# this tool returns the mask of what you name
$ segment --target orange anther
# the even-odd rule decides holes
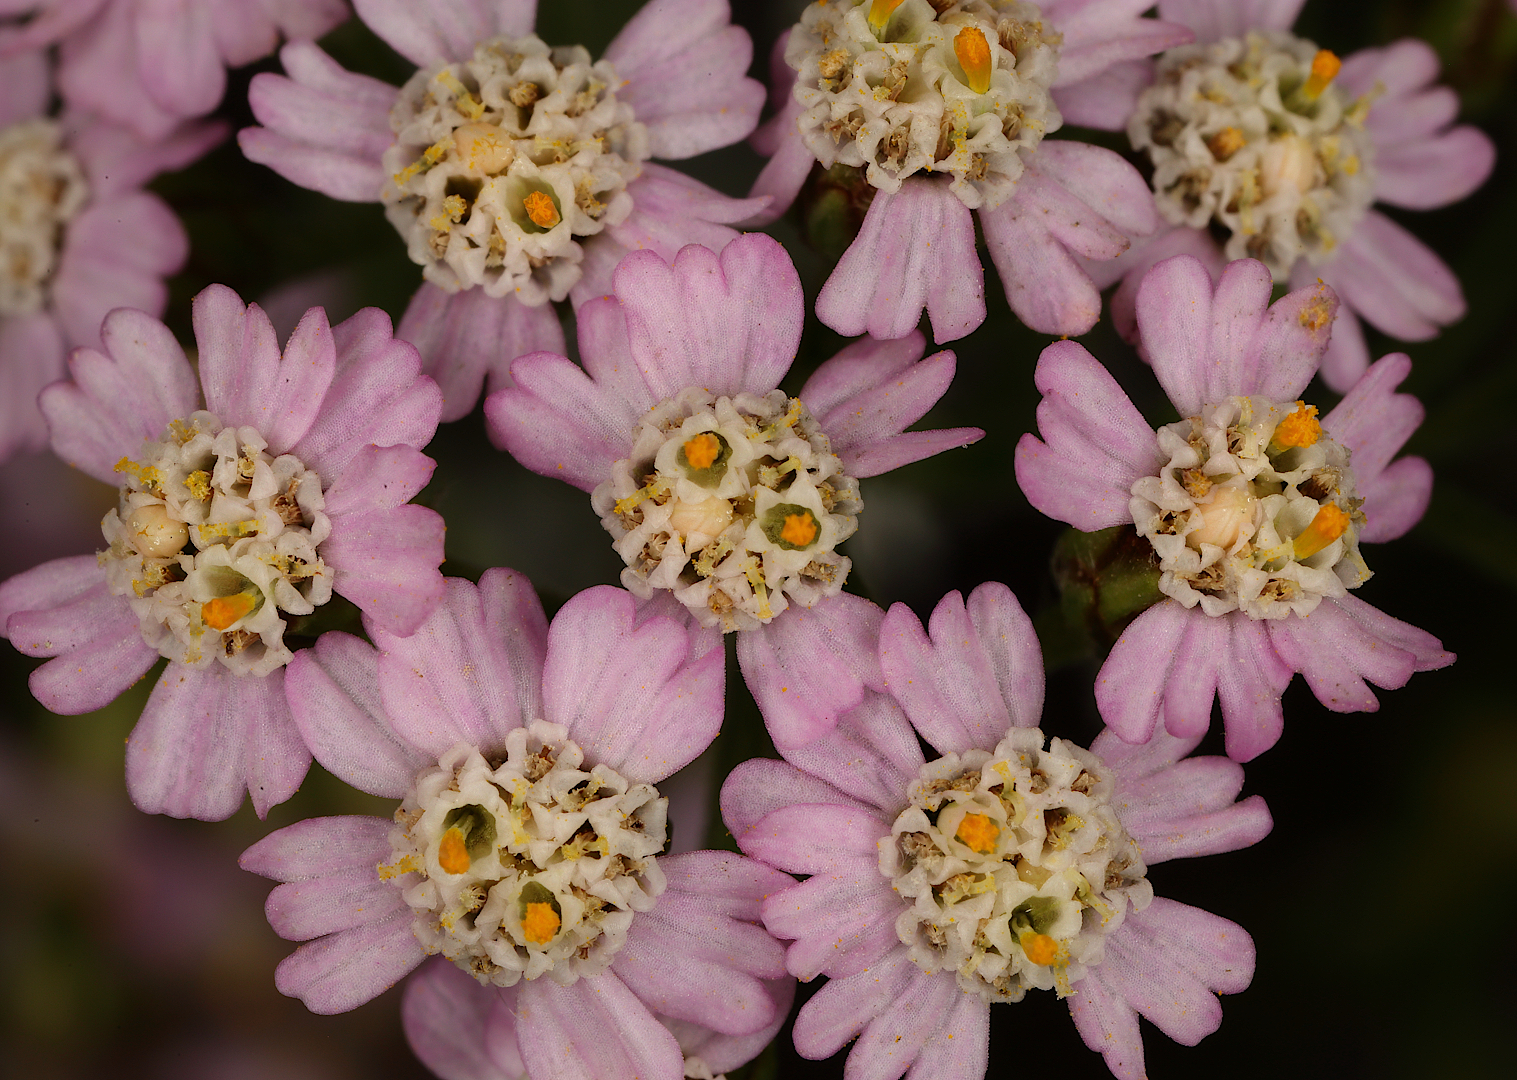
[[[989,90],[991,82],[991,54],[989,44],[983,32],[976,27],[969,26],[959,31],[954,40],[955,54],[966,76],[966,83],[975,94],[983,94]]]
[[[1026,956],[1031,963],[1042,966],[1046,966],[1054,962],[1058,954],[1058,946],[1056,941],[1048,935],[1028,932],[1021,935],[1019,940]]]
[[[448,830],[444,835],[440,844],[438,855],[439,863],[443,870],[450,874],[457,875],[467,872],[472,864],[463,834],[457,827]]]
[[[710,467],[716,460],[720,453],[721,447],[717,438],[709,432],[702,432],[684,443],[683,448],[688,465],[694,469],[705,469]]]
[[[809,511],[796,514],[787,514],[779,536],[782,540],[796,548],[802,548],[811,544],[817,537],[819,527],[813,515]]]
[[[1328,50],[1319,50],[1314,56],[1309,77],[1304,88],[1305,97],[1314,100],[1323,92],[1341,70],[1342,62],[1335,54]]]
[[[1000,831],[999,827],[986,815],[976,814],[966,814],[955,833],[956,838],[972,850],[981,854],[988,854],[994,851]]]
[[[560,916],[554,911],[550,903],[542,901],[528,903],[522,921],[523,932],[528,941],[540,945],[546,945],[557,933],[561,924]]]
[[[1294,447],[1308,447],[1313,445],[1320,439],[1322,432],[1321,424],[1316,418],[1318,414],[1317,408],[1298,401],[1296,410],[1287,416],[1278,424],[1271,441],[1275,445],[1282,449]]]
[[[202,619],[206,625],[218,631],[224,631],[251,612],[261,598],[259,594],[243,592],[227,597],[216,598],[204,603],[201,608]]]
[[[1294,554],[1298,560],[1308,558],[1324,549],[1344,534],[1350,522],[1350,516],[1334,504],[1329,503],[1322,506],[1308,527],[1294,541]]]
[[[527,216],[534,224],[543,229],[551,229],[561,222],[561,216],[551,197],[540,191],[533,191],[524,198],[523,203]]]

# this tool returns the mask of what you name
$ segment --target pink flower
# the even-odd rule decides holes
[[[1464,315],[1465,304],[1458,280],[1433,251],[1371,205],[1378,202],[1404,209],[1427,210],[1459,201],[1483,183],[1494,166],[1494,146],[1483,131],[1455,123],[1460,104],[1453,90],[1433,85],[1440,65],[1431,46],[1410,38],[1343,58],[1288,33],[1302,0],[1262,3],[1234,0],[1164,0],[1160,16],[1193,27],[1198,42],[1160,57],[1153,86],[1131,88],[1129,136],[1153,158],[1158,207],[1170,226],[1117,262],[1090,268],[1101,285],[1124,280],[1111,306],[1119,328],[1133,336],[1132,298],[1145,270],[1164,257],[1182,252],[1197,255],[1217,274],[1225,260],[1251,256],[1266,261],[1276,280],[1300,288],[1320,279],[1331,286],[1354,318],[1340,318],[1321,366],[1324,382],[1341,393],[1351,387],[1371,363],[1359,319],[1400,340],[1421,342]],[[1218,225],[1232,235],[1222,248],[1208,230]]]
[[[575,307],[610,290],[611,270],[628,250],[648,248],[670,258],[688,242],[719,249],[738,234],[726,226],[759,210],[763,203],[729,198],[648,158],[682,159],[738,141],[752,130],[762,105],[763,87],[745,76],[752,45],[743,29],[730,25],[727,0],[652,0],[621,30],[597,63],[579,46],[552,50],[533,34],[536,0],[357,0],[357,13],[377,34],[421,68],[402,89],[344,70],[312,43],[291,43],[281,54],[288,76],[258,75],[249,100],[262,126],[239,133],[245,154],[300,185],[349,201],[381,201],[427,278],[401,322],[400,335],[416,343],[445,394],[444,420],[460,419],[476,405],[487,368],[498,380],[511,359],[540,349],[563,350],[563,335],[549,301],[572,296]],[[542,141],[574,150],[544,156]]]
[[[1267,268],[1252,259],[1228,264],[1215,288],[1203,263],[1180,255],[1150,270],[1136,294],[1137,323],[1158,379],[1183,420],[1154,432],[1103,367],[1079,345],[1057,342],[1043,352],[1034,377],[1044,397],[1037,414],[1042,439],[1024,434],[1016,453],[1017,480],[1036,509],[1085,531],[1132,523],[1153,542],[1166,598],[1137,617],[1116,644],[1097,678],[1096,695],[1103,719],[1125,740],[1144,743],[1160,719],[1173,737],[1199,737],[1208,727],[1214,697],[1220,697],[1229,756],[1245,762],[1274,744],[1282,729],[1280,694],[1298,671],[1324,706],[1343,713],[1379,707],[1366,681],[1388,688],[1402,687],[1414,671],[1442,668],[1454,660],[1431,635],[1391,618],[1348,593],[1369,576],[1357,544],[1395,539],[1412,527],[1428,506],[1432,471],[1420,457],[1392,459],[1423,418],[1416,399],[1394,392],[1411,367],[1405,355],[1382,357],[1319,423],[1316,408],[1298,401],[1327,346],[1337,299],[1324,284],[1294,291],[1266,310],[1272,284]]]
[[[927,630],[904,604],[868,617],[832,608],[834,639],[874,638],[884,691],[869,688],[833,729],[804,746],[781,747],[785,761],[753,760],[735,769],[721,791],[723,815],[743,851],[779,869],[809,878],[764,900],[763,922],[777,936],[792,940],[785,964],[802,981],[826,974],[829,981],[801,1009],[793,1029],[796,1048],[805,1058],[828,1058],[857,1036],[846,1066],[848,1074],[972,1080],[985,1075],[991,1003],[1020,1001],[1031,989],[1052,989],[1068,1000],[1080,1034],[1120,1078],[1144,1076],[1139,1014],[1176,1040],[1190,1045],[1219,1027],[1218,993],[1240,992],[1251,980],[1255,950],[1247,933],[1226,919],[1151,894],[1144,864],[1239,849],[1267,835],[1272,821],[1259,795],[1237,802],[1242,767],[1221,757],[1184,758],[1200,741],[1160,735],[1143,747],[1130,747],[1107,731],[1088,751],[1035,730],[1043,700],[1043,662],[1030,621],[1006,586],[990,582],[965,599],[952,592],[936,607]],[[772,700],[789,675],[774,669],[761,678]],[[943,755],[926,762],[919,738]],[[833,640],[818,634],[814,644],[823,656]]]
[[[697,757],[718,733],[724,702],[720,640],[637,606],[625,591],[599,586],[572,598],[549,625],[528,582],[510,570],[492,569],[476,585],[451,578],[447,599],[414,636],[400,639],[376,629],[374,648],[347,634],[328,633],[290,667],[290,701],[301,730],[321,764],[364,792],[404,800],[394,818],[324,818],[281,829],[245,852],[241,865],[280,882],[266,905],[271,924],[285,938],[306,942],[278,967],[276,985],[317,1012],[336,1013],[363,1004],[438,952],[474,978],[434,963],[405,999],[408,1033],[428,1063],[553,1078],[679,1078],[685,1074],[680,1042],[660,1021],[694,1024],[732,1038],[772,1032],[778,1007],[771,981],[785,977],[780,946],[758,925],[758,902],[791,879],[743,857],[711,850],[663,857],[666,802],[652,785]]]
[[[772,157],[752,191],[774,199],[754,223],[771,221],[791,205],[816,163],[858,167],[875,190],[862,229],[817,297],[817,315],[839,333],[897,339],[915,330],[925,307],[939,343],[967,335],[985,319],[984,284],[971,211],[976,211],[1012,310],[1032,329],[1050,334],[1083,335],[1100,317],[1100,292],[1077,258],[1112,260],[1160,223],[1138,172],[1112,151],[1073,141],[1042,141],[1065,121],[1113,130],[1127,120],[1110,102],[1146,74],[1142,57],[1193,39],[1182,26],[1141,17],[1148,5],[1132,0],[1062,0],[994,6],[982,0],[893,4],[847,0],[839,4],[813,3],[775,52],[774,84],[785,91],[781,111],[754,136],[755,148]]]
[[[545,352],[518,358],[510,368],[515,384],[489,395],[485,408],[491,438],[529,468],[592,492],[592,503],[626,563],[622,583],[644,598],[667,589],[704,625],[753,631],[797,603],[804,608],[841,590],[851,563],[834,550],[857,526],[859,480],[979,439],[979,429],[906,432],[947,390],[955,360],[947,351],[921,361],[924,342],[915,334],[899,342],[858,341],[818,368],[795,399],[776,389],[795,357],[804,316],[800,280],[785,250],[768,236],[750,233],[716,252],[691,245],[670,264],[656,252],[633,252],[617,268],[614,295],[591,301],[579,310],[578,338],[584,369],[562,356]]]
[[[55,119],[46,116],[51,90],[46,54],[34,50],[0,60],[0,164],[15,187],[0,193],[7,206],[0,230],[0,461],[19,450],[45,446],[46,426],[34,403],[41,388],[63,376],[65,352],[77,346],[98,347],[101,320],[110,309],[126,305],[161,315],[168,297],[163,278],[179,270],[187,255],[187,238],[177,218],[164,202],[141,187],[157,173],[187,165],[220,140],[225,130],[218,124],[186,124],[158,140],[144,140],[111,123],[74,113]]]
[[[0,57],[59,44],[61,61],[60,85],[65,101],[130,127],[145,139],[158,140],[169,134],[183,119],[202,116],[218,107],[226,87],[226,68],[245,65],[272,53],[281,35],[294,39],[317,38],[347,18],[348,10],[343,0],[11,0],[0,17]]]
[[[126,762],[129,793],[142,810],[215,821],[235,813],[246,787],[260,816],[295,792],[311,759],[284,701],[284,666],[292,656],[284,637],[289,617],[310,614],[336,590],[359,606],[371,624],[402,635],[414,631],[442,596],[443,523],[436,512],[406,503],[428,481],[435,463],[419,451],[434,434],[441,400],[412,347],[392,338],[388,317],[372,307],[331,329],[321,308],[309,310],[281,355],[267,316],[223,286],[211,286],[193,301],[199,376],[165,326],[141,311],[117,308],[101,329],[103,351],[82,347],[69,358],[71,379],[48,387],[39,399],[57,455],[103,482],[121,485],[120,504],[101,523],[109,547],[101,555],[58,559],[16,576],[0,586],[0,614],[8,640],[25,654],[55,658],[35,670],[29,683],[38,700],[57,713],[76,714],[100,708],[142,677],[162,655],[170,659],[129,741]]]

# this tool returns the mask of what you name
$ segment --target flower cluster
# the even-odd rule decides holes
[[[1428,247],[1373,206],[1431,209],[1469,195],[1493,168],[1491,141],[1457,117],[1426,44],[1404,41],[1342,57],[1290,30],[1302,1],[942,0],[815,0],[772,42],[768,121],[749,37],[726,0],[648,0],[628,21],[561,43],[531,0],[13,0],[0,18],[0,455],[41,449],[115,491],[93,551],[10,568],[0,588],[0,634],[28,658],[34,697],[56,714],[139,709],[124,755],[127,793],[140,811],[213,821],[291,800],[314,762],[382,813],[312,815],[315,790],[240,857],[241,868],[271,880],[267,923],[295,947],[273,973],[275,987],[321,1015],[357,1009],[402,982],[401,1024],[418,1059],[446,1080],[708,1080],[749,1075],[787,1021],[801,1057],[846,1056],[845,1075],[973,1080],[991,1070],[992,1026],[1025,1024],[1029,994],[1067,1002],[1078,1037],[1121,1079],[1146,1076],[1139,1016],[1187,1046],[1220,1028],[1220,996],[1248,989],[1256,942],[1232,920],[1168,898],[1164,861],[1245,852],[1275,827],[1242,767],[1312,721],[1285,689],[1298,672],[1324,708],[1349,714],[1454,659],[1437,638],[1360,599],[1376,546],[1410,532],[1431,505],[1432,467],[1400,452],[1424,418],[1403,353],[1372,361],[1359,318],[1391,337],[1420,341],[1464,312],[1459,284]],[[226,135],[226,70],[271,55],[280,65],[247,81],[243,161],[328,198],[364,204],[416,289],[398,323],[372,305],[338,321],[293,282],[254,304],[223,283],[168,289],[189,254],[176,203],[142,187],[197,160]],[[909,534],[888,556],[925,581],[941,503],[996,506],[1019,499],[1067,526],[1054,566],[1062,596],[1031,617],[1006,584],[934,590],[926,623],[904,602],[878,606],[868,542]],[[987,320],[982,239],[1014,316],[1049,342],[1031,367],[1038,430],[1022,434],[1015,402],[951,396],[959,359],[926,343],[966,338]],[[607,553],[590,587],[538,590],[477,537],[497,527],[552,561],[572,562],[574,517]],[[746,141],[766,159],[737,198],[669,165]],[[1042,642],[1092,661],[1088,731],[1073,698],[1047,709]],[[1097,326],[1107,285],[1110,321],[1143,362],[1107,365],[1073,337]],[[365,42],[415,66],[399,87],[357,70]],[[1023,529],[995,526],[998,566],[1042,566]],[[519,467],[587,494],[571,514]],[[938,502],[904,500],[892,481],[925,474]],[[1083,141],[1077,129],[1127,133],[1129,155]],[[817,248],[797,263],[782,242],[798,227]],[[1223,755],[1200,751],[1218,708]],[[1123,555],[1069,568],[1091,544]],[[796,980],[826,980],[792,1013]],[[938,422],[963,411],[991,430]]]

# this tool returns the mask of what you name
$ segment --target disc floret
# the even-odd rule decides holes
[[[1172,49],[1159,60],[1157,82],[1143,93],[1127,128],[1134,148],[1147,150],[1154,164],[1153,185],[1161,213],[1173,224],[1205,229],[1213,220],[1231,233],[1225,248],[1228,259],[1254,258],[1266,263],[1277,281],[1285,281],[1298,257],[1315,264],[1328,260],[1374,200],[1373,145],[1363,126],[1371,104],[1370,95],[1351,100],[1333,81],[1341,65],[1334,54],[1284,32],[1251,31],[1246,37]]]
[[[1046,746],[1039,730],[1012,728],[991,753],[975,749],[925,764],[907,792],[908,803],[879,847],[879,870],[910,905],[897,919],[896,930],[914,962],[926,972],[953,971],[962,991],[979,994],[987,1001],[1020,1001],[1029,988],[1055,989],[1062,998],[1104,955],[1104,939],[1121,926],[1129,906],[1142,911],[1153,897],[1140,852],[1109,804],[1115,779],[1094,754],[1056,738]]]
[[[857,480],[845,474],[827,439],[801,401],[776,390],[764,395],[717,396],[692,387],[653,408],[634,433],[631,455],[613,464],[610,477],[593,491],[592,502],[626,564],[621,583],[639,596],[651,596],[654,589],[669,589],[705,625],[731,630],[754,628],[784,611],[792,600],[806,607],[841,590],[852,562],[834,550],[855,531],[861,504]]]
[[[1023,170],[1022,155],[1063,124],[1049,91],[1056,75],[1061,36],[1045,24],[1035,4],[1014,0],[907,0],[893,4],[864,0],[823,1],[808,6],[787,44],[786,62],[798,72],[794,93],[805,109],[798,123],[803,140],[826,168],[838,164],[865,168],[868,183],[886,192],[896,192],[905,178],[920,172],[949,174],[953,191],[969,208],[994,208],[1010,197]]]
[[[1131,512],[1138,532],[1151,540],[1161,566],[1160,590],[1190,608],[1199,603],[1210,616],[1240,610],[1256,620],[1309,615],[1325,597],[1343,596],[1371,576],[1358,550],[1358,535],[1365,522],[1348,451],[1321,430],[1314,407],[1302,402],[1278,403],[1259,397],[1234,397],[1157,432],[1158,447],[1169,460],[1156,476],[1142,477],[1132,486]]]
[[[615,93],[621,82],[608,60],[594,62],[582,46],[551,48],[534,34],[519,38],[497,38],[478,44],[471,59],[417,72],[402,89],[390,117],[397,139],[382,161],[389,178],[380,194],[388,217],[406,240],[411,259],[424,267],[424,277],[450,292],[479,286],[491,297],[513,296],[530,305],[563,299],[580,276],[582,252],[575,238],[593,235],[625,219],[633,204],[625,186],[637,177],[649,152],[647,132]]]
[[[484,984],[507,986],[546,975],[565,986],[605,970],[623,943],[635,912],[650,909],[666,884],[657,859],[667,845],[666,801],[651,784],[630,782],[603,764],[586,769],[583,752],[563,726],[537,721],[506,736],[504,757],[488,760],[474,747],[458,744],[419,776],[395,816],[392,861],[377,868],[381,878],[395,882],[414,914],[413,931],[427,953],[441,953]]]
[[[218,661],[239,674],[264,675],[287,663],[293,656],[283,640],[287,615],[308,615],[331,598],[332,574],[317,551],[330,532],[320,477],[293,455],[271,456],[257,428],[223,426],[215,415],[202,411],[169,425],[162,440],[145,442],[138,460],[124,458],[115,466],[124,478],[117,507],[107,513],[101,525],[108,547],[99,557],[112,593],[125,597],[137,616],[145,641],[171,660],[200,668]]]
[[[64,148],[62,128],[52,120],[37,118],[0,128],[0,317],[27,315],[41,310],[47,302],[48,284],[57,267],[63,230],[88,201],[88,186],[78,160]]]

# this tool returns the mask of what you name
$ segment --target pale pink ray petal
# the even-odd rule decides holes
[[[925,337],[914,330],[902,338],[884,340],[865,337],[851,342],[831,358],[820,365],[807,380],[799,395],[813,415],[827,427],[824,418],[846,409],[850,401],[880,386],[889,384],[920,361],[925,351]],[[837,439],[829,434],[835,446]]]
[[[914,1064],[927,1065],[921,1058],[936,1051],[939,1040],[947,1041],[949,1019],[959,999],[965,996],[952,977],[939,973],[929,974],[917,969],[899,993],[866,1027],[849,1053],[848,1072],[861,1080],[894,1080]],[[932,1061],[932,1066],[918,1072],[944,1080],[979,1080],[983,1072],[967,1073],[938,1068],[939,1062]],[[986,1029],[983,1035],[988,1041],[988,1005],[976,995],[980,1025]]]
[[[623,590],[604,585],[584,591],[563,606],[549,630],[547,658],[543,670],[544,720],[565,725],[590,762],[604,763],[634,781],[654,783],[694,760],[714,740],[721,724],[724,696],[724,650],[694,650],[691,632],[676,621],[657,616],[638,625],[635,598]]]
[[[1121,738],[1132,743],[1145,743],[1152,737],[1162,712],[1166,685],[1172,668],[1180,659],[1179,647],[1191,618],[1208,618],[1199,608],[1189,610],[1176,601],[1166,598],[1139,615],[1126,629],[1111,650],[1096,679],[1095,696],[1102,720]]]
[[[498,35],[521,36],[531,31],[535,20],[536,0],[436,0],[425,5],[418,5],[406,0],[353,0],[359,18],[394,49],[420,67],[428,67],[471,58],[476,45]]]
[[[761,228],[780,218],[795,201],[817,161],[813,153],[800,138],[797,129],[797,121],[802,111],[800,104],[796,102],[771,121],[783,135],[778,141],[777,148],[756,179],[749,193],[750,199],[767,198],[767,207],[743,223],[752,228]]]
[[[877,863],[866,858],[844,859],[837,866],[769,897],[763,904],[763,923],[773,935],[793,941],[784,954],[788,973],[806,982],[821,974],[838,979],[867,969],[899,943],[894,928],[895,920],[904,908],[901,898],[878,871]]]
[[[1368,482],[1359,482],[1358,491],[1365,500],[1363,509],[1367,520],[1359,535],[1361,543],[1379,543],[1397,539],[1406,533],[1422,519],[1430,503],[1434,472],[1427,461],[1419,457],[1408,456],[1397,460]]]
[[[1249,619],[1240,611],[1224,616],[1230,623],[1229,660],[1219,667],[1218,696],[1223,716],[1226,752],[1234,761],[1248,761],[1277,743],[1283,729],[1281,697],[1294,672],[1274,648],[1272,637],[1264,622]]]
[[[1249,348],[1249,357],[1255,364],[1251,378],[1244,385],[1245,391],[1278,401],[1292,401],[1306,388],[1326,351],[1340,302],[1335,292],[1324,283],[1318,282],[1291,292],[1269,307]]]
[[[867,805],[844,794],[826,781],[805,772],[787,762],[768,759],[751,759],[735,767],[721,787],[720,800],[723,818],[742,851],[752,855],[747,846],[754,828],[768,814],[789,805],[800,803],[827,803],[867,813]]]
[[[1347,393],[1335,408],[1322,418],[1323,430],[1337,442],[1351,451],[1351,463],[1356,479],[1362,487],[1373,482],[1389,464],[1424,419],[1425,409],[1417,398],[1408,394],[1396,393],[1396,389],[1411,372],[1412,362],[1405,353],[1394,353],[1375,362]]]
[[[105,577],[96,555],[88,554],[51,560],[9,577],[0,584],[0,631],[9,639],[8,619],[19,612],[46,611],[63,606],[87,593],[105,588]]]
[[[1052,97],[1066,124],[1111,131],[1122,131],[1136,108],[1138,95],[1155,80],[1152,61],[1141,59],[1117,61],[1098,73],[1077,81],[1059,85],[1053,88]]]
[[[302,944],[276,968],[275,983],[280,992],[299,999],[314,1013],[328,1015],[349,1011],[377,997],[418,966],[426,957],[413,932],[410,908],[389,911],[388,917]]]
[[[1028,434],[1018,442],[1015,461],[1016,480],[1029,500],[1039,511],[1087,531],[1131,522],[1129,507],[1131,487],[1138,478],[1154,473],[1163,462],[1154,432],[1102,364],[1075,342],[1055,342],[1041,353],[1034,375],[1036,386],[1044,396],[1037,412],[1040,439]]]
[[[522,983],[517,994],[517,1034],[522,1058],[534,1080],[583,1080],[586,1076],[601,1080],[640,1080],[644,1078],[680,1078],[683,1073],[683,1056],[674,1035],[664,1028],[611,970],[564,987],[547,978]]]
[[[51,574],[66,567],[77,575],[79,583],[89,586],[44,607],[16,610],[5,620],[5,634],[15,648],[25,655],[56,658],[32,672],[28,681],[34,695],[48,709],[68,716],[100,709],[140,679],[157,660],[156,651],[143,643],[137,619],[124,598],[111,594],[96,568],[77,564],[75,560],[60,560],[30,572]],[[4,598],[7,604],[42,598],[24,597],[14,592]]]
[[[1430,248],[1385,216],[1371,209],[1339,248],[1338,257],[1331,266],[1332,279],[1344,303],[1361,317],[1390,336],[1409,341],[1425,340],[1437,334],[1439,327],[1461,319],[1467,307],[1456,276]]]
[[[249,127],[238,131],[238,146],[249,160],[268,167],[290,182],[342,201],[355,202],[377,202],[384,179],[383,170],[378,164],[350,154],[300,142],[269,128]]]
[[[96,205],[106,199],[136,193],[141,186],[160,173],[178,170],[197,160],[226,137],[229,129],[222,121],[184,122],[160,139],[147,141],[132,131],[117,124],[93,118],[71,117],[69,144],[84,168]]]
[[[1160,18],[1187,26],[1194,30],[1198,42],[1209,43],[1224,37],[1242,37],[1250,30],[1289,30],[1305,0],[1159,0],[1158,9]]]
[[[846,337],[867,333],[880,339],[899,338],[915,330],[924,308],[929,315],[935,340],[941,343],[963,337],[985,320],[984,277],[975,244],[971,211],[943,184],[934,179],[908,178],[897,193],[876,192],[859,233],[819,293],[815,309],[822,322]]]
[[[440,514],[420,505],[403,506],[332,517],[332,531],[322,546],[323,557],[334,572],[333,587],[339,593],[356,604],[373,627],[401,637],[414,633],[443,597],[446,588],[439,568],[443,561],[445,524]]]
[[[794,1025],[794,1044],[801,1056],[815,1060],[825,1059],[840,1050],[876,1017],[883,1014],[920,978],[930,979],[910,959],[904,946],[898,946],[879,963],[870,968],[847,977],[831,980],[801,1008]]]
[[[772,1042],[788,1016],[795,994],[796,984],[793,978],[766,980],[763,984],[773,1003],[774,1017],[770,1024],[747,1036],[727,1036],[697,1025],[669,1018],[660,1019],[674,1033],[689,1063],[692,1058],[699,1057],[714,1074],[732,1073],[758,1056]]]
[[[405,981],[401,1006],[401,1019],[409,1046],[426,1067],[443,1080],[520,1080],[527,1072],[516,1045],[513,1013],[517,989],[484,986],[443,956],[431,957]],[[509,1038],[490,1038],[502,1026]]]
[[[43,388],[65,376],[65,343],[56,320],[46,311],[0,319],[0,374],[0,462],[17,452],[39,450],[47,447],[49,439],[48,426],[37,404],[38,395]]]
[[[811,875],[831,872],[839,860],[856,859],[877,860],[877,845],[890,834],[890,825],[872,809],[862,811],[835,804],[791,804],[772,811],[744,835],[744,852],[786,873]]]
[[[1136,1012],[1122,997],[1104,985],[1099,966],[1075,985],[1068,1001],[1076,1028],[1088,1048],[1101,1054],[1109,1070],[1117,1080],[1147,1080],[1141,1035]]]
[[[1357,314],[1346,303],[1340,303],[1332,328],[1328,348],[1323,354],[1318,375],[1329,388],[1339,393],[1347,392],[1370,366],[1371,359],[1362,324]],[[1336,282],[1338,263],[1331,262],[1315,268],[1303,258],[1292,269],[1290,283],[1291,289],[1298,289],[1320,281],[1342,295]]]
[[[391,916],[411,914],[394,883],[381,880],[372,865],[327,873],[314,879],[280,884],[272,890],[265,904],[265,913],[271,927],[286,940],[303,941],[364,926]]]
[[[357,815],[305,819],[268,835],[247,849],[238,860],[243,869],[280,882],[294,882],[318,879],[332,873],[368,868],[389,858],[392,850],[388,837],[394,826],[390,819]]]
[[[213,34],[211,5],[190,0],[137,0],[134,13],[135,45],[139,59],[138,70],[145,88],[154,100],[171,113],[181,116],[197,116],[210,112],[219,104],[226,87],[226,71]]]
[[[337,631],[320,635],[314,648],[300,651],[286,669],[286,693],[297,728],[316,760],[340,779],[363,792],[385,798],[402,798],[429,758],[396,734],[379,695],[377,650],[357,637]]]
[[[1471,126],[1459,126],[1434,137],[1378,152],[1375,158],[1375,199],[1389,205],[1418,210],[1434,209],[1463,199],[1480,187],[1489,177],[1494,167],[1496,154],[1494,143],[1485,133]]]
[[[930,1033],[916,1061],[906,1075],[906,1080],[976,1080],[987,1075],[990,1012],[988,1004],[976,994],[959,991],[952,997],[950,1010],[937,1029]]]
[[[260,125],[296,143],[347,157],[357,165],[366,163],[372,167],[376,183],[366,198],[377,201],[383,176],[379,161],[395,139],[389,123],[389,112],[398,95],[397,88],[371,77],[347,71],[312,41],[293,41],[279,52],[288,78],[264,72],[255,76],[249,86],[249,104]]]
[[[900,705],[888,695],[866,691],[862,703],[847,712],[833,730],[802,746],[786,748],[787,760],[811,775],[823,779],[845,793],[892,816],[899,811],[906,786],[915,779],[924,760],[915,733]]]
[[[63,99],[71,109],[95,113],[131,128],[147,140],[157,140],[169,134],[182,119],[156,102],[143,84],[133,23],[136,7],[134,3],[105,3],[97,16],[60,40],[57,83]]]
[[[1047,16],[1063,37],[1056,86],[1096,77],[1114,64],[1133,61],[1192,41],[1195,34],[1186,26],[1140,16],[1153,5],[1134,0],[1077,0],[1077,2],[1047,4]]]
[[[844,592],[822,600],[811,609],[793,608],[783,617],[738,636],[737,653],[741,672],[765,719],[766,726],[779,747],[801,746],[826,732],[863,699],[865,689],[884,690],[875,646],[883,613],[868,601]]]
[[[1181,738],[1200,737],[1209,727],[1221,668],[1228,662],[1231,623],[1228,617],[1208,617],[1198,608],[1193,607],[1191,617],[1187,619],[1176,653],[1177,658],[1164,683],[1161,715],[1168,734]]]

